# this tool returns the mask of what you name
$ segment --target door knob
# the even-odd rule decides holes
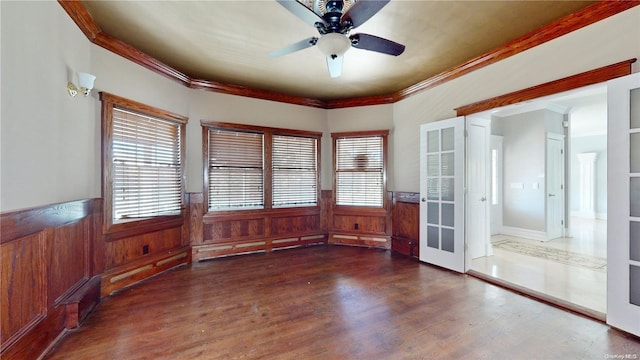
[[[485,202],[486,201],[486,197],[482,197],[480,200],[481,202]]]
[[[423,197],[421,200],[422,202],[426,202],[426,198]]]

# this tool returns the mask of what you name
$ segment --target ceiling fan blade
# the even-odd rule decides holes
[[[360,26],[383,8],[391,0],[359,0],[347,10],[347,11],[342,17],[342,21],[348,21],[352,24],[354,28]]]
[[[355,34],[349,37],[352,43],[352,46],[356,48],[378,52],[390,55],[397,56],[403,53],[405,49],[404,45],[394,42],[390,40],[375,36],[374,35],[364,34]]]
[[[306,23],[307,23],[315,27],[316,22],[325,23],[324,19],[318,15],[313,11],[297,1],[293,0],[276,0],[279,4],[286,8],[287,10]]]
[[[343,57],[342,55],[338,56],[332,55],[330,55],[326,57],[327,61],[327,64],[330,75],[331,78],[335,78],[340,76],[341,74],[343,62]]]
[[[292,44],[281,49],[273,51],[268,55],[273,58],[282,56],[314,46],[317,43],[318,39],[317,37],[312,37]]]

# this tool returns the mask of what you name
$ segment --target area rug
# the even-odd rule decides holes
[[[587,268],[596,271],[603,272],[607,272],[606,259],[577,253],[565,250],[551,248],[543,246],[525,243],[512,239],[503,239],[492,242],[493,247],[507,251],[521,254],[545,259],[573,266],[577,266]]]

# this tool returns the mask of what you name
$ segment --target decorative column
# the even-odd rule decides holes
[[[579,216],[587,218],[596,218],[596,177],[595,166],[597,158],[597,153],[593,152],[589,153],[581,153],[577,154],[580,169],[579,173],[580,179],[580,187],[579,191],[580,197],[580,201]]]

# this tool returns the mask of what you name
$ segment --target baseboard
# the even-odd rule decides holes
[[[327,243],[327,236],[323,233],[306,233],[308,234],[292,236],[281,238],[264,238],[214,243],[214,242],[197,245],[193,245],[191,251],[191,259],[195,262],[211,259],[239,255],[268,252]]]
[[[107,270],[102,277],[101,297],[106,297],[117,291],[154,276],[165,271],[178,266],[191,263],[191,251],[190,247],[185,247],[173,251],[143,259],[117,268]]]
[[[547,233],[543,231],[539,231],[527,229],[518,228],[514,227],[504,226],[502,228],[502,234],[512,236],[530,239],[542,241],[547,241]]]
[[[391,249],[391,237],[384,235],[375,235],[363,234],[330,232],[328,243],[331,244],[335,244],[356,246],[371,247],[376,248]]]

